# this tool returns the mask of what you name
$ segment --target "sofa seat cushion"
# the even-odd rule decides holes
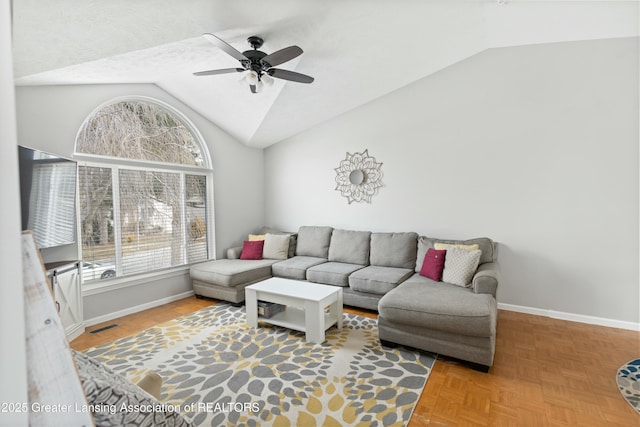
[[[356,271],[365,267],[364,265],[338,262],[327,262],[310,268],[307,271],[307,280],[318,283],[344,287],[348,286],[349,275]]]
[[[380,316],[393,323],[420,327],[468,336],[487,337],[495,335],[496,331],[497,305],[492,295],[474,293],[472,289],[462,287],[442,282],[435,282],[428,278],[415,274],[395,289],[381,298],[378,309]]]
[[[271,266],[279,261],[274,259],[251,260],[229,259],[221,259],[193,265],[190,269],[190,275],[192,279],[223,286],[234,287],[242,283],[252,282],[271,275]]]
[[[295,256],[286,260],[275,263],[272,267],[272,272],[274,276],[298,280],[306,280],[306,270],[312,267],[327,262],[326,258],[307,256]]]
[[[356,291],[382,295],[387,293],[405,280],[413,274],[413,270],[408,268],[387,267],[375,266],[369,266],[356,271],[349,276],[349,284],[350,288]]]

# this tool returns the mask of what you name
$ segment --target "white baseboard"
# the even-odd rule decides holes
[[[160,299],[136,306],[115,312],[85,320],[84,325],[87,327],[112,320],[121,317],[166,304],[171,302],[190,297],[194,295],[194,291],[188,291],[183,293]]]
[[[65,330],[66,338],[67,336],[67,341],[70,342],[81,335],[85,332],[85,323],[83,322],[84,323],[77,324],[72,327]]]
[[[577,314],[556,311],[522,306],[500,303],[498,303],[498,308],[503,310],[523,313],[535,315],[557,319],[609,327],[636,331],[640,331],[640,323],[629,322],[617,320]]]

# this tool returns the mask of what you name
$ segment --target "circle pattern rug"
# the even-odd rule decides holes
[[[307,343],[303,333],[261,323],[257,329],[247,326],[244,309],[221,303],[146,330],[136,335],[88,350],[88,354],[134,382],[139,381],[148,371],[157,371],[163,378],[162,401],[174,406],[196,425],[209,426],[229,425],[246,426],[326,426],[334,425],[399,426],[407,424],[425,385],[435,360],[431,355],[399,348],[380,347],[376,320],[351,314],[344,314],[343,329],[329,328],[324,344]]]
[[[619,389],[622,395],[629,404],[640,414],[640,359],[635,359],[620,367],[617,374],[616,381]]]

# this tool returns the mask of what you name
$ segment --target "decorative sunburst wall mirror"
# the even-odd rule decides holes
[[[340,192],[342,196],[347,198],[349,205],[353,202],[364,202],[371,203],[372,196],[376,194],[378,189],[383,186],[382,179],[381,163],[376,162],[376,159],[368,154],[368,150],[365,150],[361,153],[357,153],[351,154],[347,152],[345,159],[341,161],[339,167],[335,168],[337,185],[336,190]]]

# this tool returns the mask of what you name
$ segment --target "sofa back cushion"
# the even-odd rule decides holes
[[[415,272],[420,272],[426,253],[429,248],[434,248],[435,243],[441,243],[455,245],[478,245],[479,250],[481,250],[479,265],[490,262],[494,262],[497,261],[497,252],[495,242],[488,238],[477,238],[465,240],[450,240],[431,238],[424,236],[420,236],[418,240],[417,256],[415,268]]]
[[[365,231],[333,230],[328,255],[328,261],[364,265],[368,265],[369,259],[371,232]]]
[[[307,256],[323,258],[328,258],[328,254],[333,227],[323,226],[301,226],[298,232],[298,236],[296,250],[296,255],[303,256]]]
[[[414,232],[409,232],[405,233],[371,233],[370,265],[413,269],[416,264],[417,242],[418,235]]]

